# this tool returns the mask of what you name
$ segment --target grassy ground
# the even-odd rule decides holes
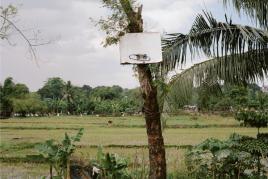
[[[112,121],[112,127],[128,127],[126,128],[134,127],[142,127],[145,125],[145,121],[141,117],[137,116],[129,117],[103,117],[85,116],[81,117],[71,116],[62,116],[58,117],[43,117],[35,118],[37,117],[23,118],[16,118],[4,120],[0,121],[1,129],[10,128],[19,128],[24,129],[35,128],[33,129],[40,128],[48,129],[63,128],[70,129],[84,127],[107,127],[108,121]],[[224,125],[225,126],[239,126],[239,123],[231,117],[224,117],[212,115],[182,115],[180,116],[173,116],[167,117],[167,123],[168,127],[179,127],[183,128],[184,127],[195,126],[203,127],[201,126],[207,127],[211,126],[212,127]]]
[[[27,163],[25,159],[27,155],[37,154],[34,145],[48,139],[54,139],[59,140],[63,138],[65,132],[72,134],[76,133],[77,129],[81,128],[85,128],[84,135],[75,154],[76,157],[81,158],[94,159],[97,151],[97,146],[103,146],[105,151],[110,152],[117,153],[129,159],[131,166],[138,164],[144,164],[148,167],[148,152],[146,147],[147,141],[146,132],[144,126],[144,121],[142,117],[94,117],[90,116],[78,117],[55,117],[33,118],[16,118],[5,120],[0,120],[0,152],[1,178],[11,171],[16,169],[22,177],[21,172],[30,175],[43,174],[45,169],[48,172],[46,164],[35,164]],[[239,127],[239,123],[231,117],[225,117],[210,115],[185,115],[181,116],[172,116],[168,118],[167,123],[168,127],[164,131],[164,137],[167,148],[167,161],[169,171],[185,171],[183,157],[187,146],[197,144],[206,139],[212,137],[222,139],[228,138],[230,134],[235,132],[241,134],[255,136],[258,131],[254,128],[245,128]],[[268,129],[261,129],[261,132],[268,132]],[[112,121],[112,125],[108,125],[108,121]]]

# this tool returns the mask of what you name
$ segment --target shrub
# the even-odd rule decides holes
[[[228,140],[224,141],[216,139],[208,139],[196,146],[189,150],[186,154],[185,160],[187,168],[191,176],[195,176],[195,178],[248,178],[257,177],[255,178],[260,178],[264,177],[265,171],[265,166],[261,165],[260,161],[260,157],[264,158],[268,153],[268,145],[262,140],[245,136],[241,136],[236,134],[232,134]]]
[[[263,127],[267,127],[268,123],[268,112],[263,111],[251,110],[239,110],[241,111],[237,112],[235,118],[239,121],[243,121],[246,126],[248,125],[252,127],[256,127],[259,128]]]
[[[92,162],[95,163],[93,164],[102,170],[101,175],[101,177],[109,179],[127,179],[131,178],[128,172],[127,171],[128,164],[127,160],[121,157],[116,154],[104,153],[102,149],[103,148],[99,148],[97,155],[97,160]]]

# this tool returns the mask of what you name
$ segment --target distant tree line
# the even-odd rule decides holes
[[[0,112],[1,118],[7,118],[12,116],[16,116],[39,115],[37,116],[65,114],[66,115],[80,115],[82,114],[89,115],[93,114],[98,115],[122,115],[123,113],[130,114],[140,113],[142,110],[142,98],[139,88],[131,89],[125,89],[119,86],[99,86],[94,88],[88,85],[84,85],[81,87],[72,85],[70,81],[65,82],[64,80],[58,77],[49,78],[41,88],[35,92],[30,92],[28,87],[24,84],[19,83],[15,83],[11,77],[8,77],[0,86]],[[174,93],[170,93],[167,98],[169,106],[171,106],[169,112],[174,112],[183,109],[184,105],[189,105],[196,106],[201,111],[225,111],[232,112],[242,108],[251,107],[253,108],[260,107],[264,109],[268,109],[268,93],[262,92],[260,87],[256,84],[240,85],[231,85],[223,84],[216,87],[202,85],[194,89],[190,98],[184,100],[184,104],[180,102],[183,101]]]
[[[142,108],[140,92],[138,88],[134,89],[124,89],[121,87],[116,85],[111,87],[104,86],[100,86],[93,88],[87,85],[83,85],[82,87],[72,85],[70,81],[65,82],[65,81],[58,77],[49,78],[45,83],[43,87],[36,92],[30,92],[28,87],[24,84],[19,83],[15,84],[12,78],[10,77],[5,79],[4,83],[0,85],[0,110],[1,118],[7,118],[16,115],[20,116],[35,115],[41,116],[46,115],[52,115],[63,114],[67,115],[94,114],[107,114],[120,115],[123,113],[127,113],[132,114],[140,112]]]
[[[264,108],[268,109],[268,94],[262,91],[260,87],[256,84],[248,84],[244,85],[221,85],[219,86],[220,90],[219,91],[215,93],[201,87],[197,89],[197,96],[196,100],[199,108],[200,110],[213,111],[231,111],[238,110],[242,108]]]
[[[218,83],[213,85],[209,84],[203,84],[198,87],[194,88],[192,92],[190,97],[184,100],[180,100],[180,96],[176,96],[176,93],[171,93],[168,97],[169,103],[173,106],[172,111],[177,111],[175,110],[182,109],[186,105],[196,106],[199,111],[209,112],[207,111],[227,111],[232,112],[238,110],[242,108],[259,108],[268,109],[268,93],[261,90],[261,87],[256,84],[244,84],[239,85],[221,84]],[[178,101],[183,101],[183,103],[178,103]]]

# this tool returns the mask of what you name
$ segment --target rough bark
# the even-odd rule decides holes
[[[138,65],[139,80],[144,101],[144,110],[148,140],[149,154],[150,169],[149,178],[154,179],[166,179],[166,166],[165,151],[164,142],[162,134],[160,115],[159,107],[157,99],[157,90],[155,86],[153,86],[152,81],[151,72],[147,65]]]
[[[50,166],[50,171],[49,169],[50,173],[50,174],[49,178],[52,179],[53,177],[53,169],[51,164]]]
[[[159,106],[157,99],[157,88],[154,86],[151,72],[148,64],[141,64],[137,66],[139,80],[141,88],[142,95],[144,100],[144,110],[148,140],[149,154],[150,169],[149,176],[150,179],[166,179],[166,166],[165,151],[164,142],[162,134],[160,115]],[[119,0],[129,20],[129,25],[128,29],[130,33],[143,32],[143,22],[141,12],[142,14],[142,6],[139,7],[137,13],[133,10],[129,1],[130,0]]]

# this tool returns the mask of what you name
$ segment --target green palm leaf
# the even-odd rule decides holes
[[[268,28],[268,1],[266,0],[223,0],[224,6],[233,5],[240,15],[243,12],[251,18],[252,18],[257,21],[257,22],[261,27]]]
[[[226,23],[218,22],[210,13],[204,12],[204,15],[200,14],[197,16],[195,21],[188,35],[180,34],[169,34],[162,40],[163,58],[162,68],[168,71],[176,68],[180,64],[185,63],[187,54],[189,51],[191,55],[193,57],[203,54],[209,57],[221,57],[226,56],[229,54],[243,54],[244,52],[251,51],[258,57],[260,56],[259,50],[267,48],[268,44],[268,32],[263,30],[251,27],[234,24],[233,25],[231,21]]]
[[[233,84],[236,83],[248,83],[256,81],[259,79],[263,79],[267,77],[268,71],[268,49],[258,50],[258,60],[256,60],[255,52],[252,51],[241,54],[231,55],[224,57],[219,58],[215,58],[196,64],[184,71],[176,75],[170,80],[169,85],[169,96],[178,99],[175,101],[183,101],[192,95],[192,91],[195,86],[199,86],[209,77],[213,77],[213,81],[217,82],[223,80],[224,82]],[[217,87],[217,85],[213,85],[216,83],[211,83],[210,87]]]

